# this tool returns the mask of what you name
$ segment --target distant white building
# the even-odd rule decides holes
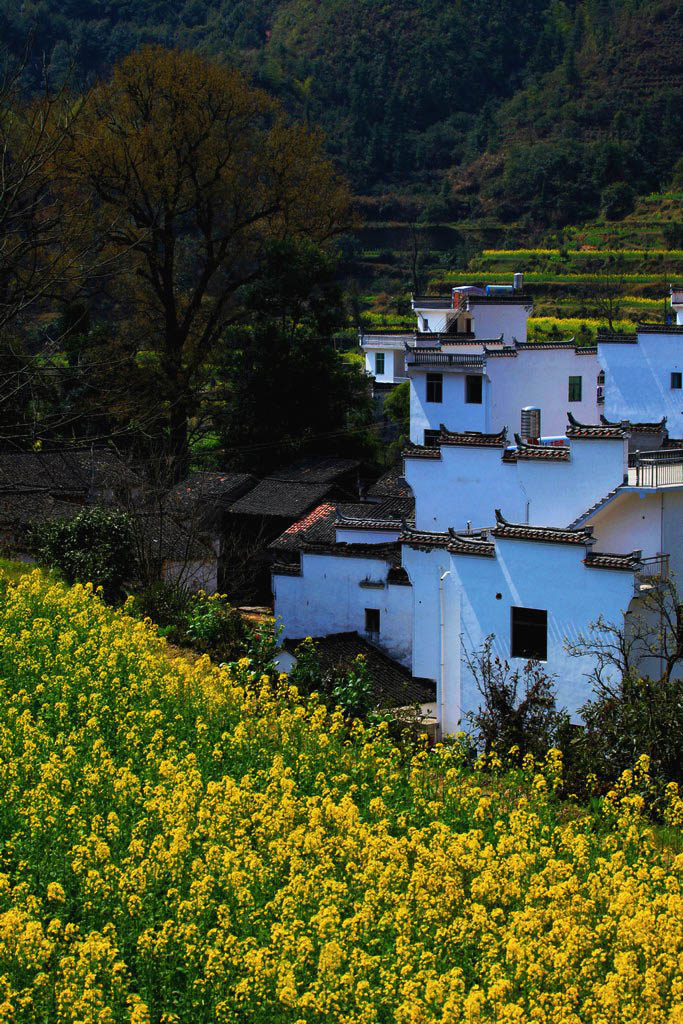
[[[311,525],[303,521],[289,530],[286,563],[273,570],[274,607],[288,637],[357,631],[410,669],[414,677],[436,681],[437,716],[443,733],[453,732],[481,700],[466,657],[493,633],[496,653],[514,665],[536,657],[556,679],[558,702],[574,715],[590,695],[590,660],[567,656],[564,645],[599,617],[618,623],[653,583],[671,570],[683,577],[683,439],[683,393],[683,322],[673,326],[640,324],[632,337],[600,335],[596,347],[580,347],[571,342],[535,344],[526,341],[526,322],[532,306],[518,276],[510,289],[455,289],[449,298],[413,299],[419,327],[413,334],[361,335],[369,371],[383,370],[383,376],[410,380],[410,445],[404,453],[405,490],[393,499],[385,494],[353,506],[331,507]],[[673,292],[672,305],[683,320],[683,293]],[[412,491],[415,511],[405,502]]]

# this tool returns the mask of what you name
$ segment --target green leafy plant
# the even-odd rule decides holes
[[[119,600],[123,583],[132,576],[135,570],[134,540],[133,529],[130,517],[122,511],[98,507],[86,508],[71,519],[58,519],[34,526],[30,536],[30,545],[39,563],[59,571],[69,584],[90,582],[102,588],[106,599],[110,601]]]

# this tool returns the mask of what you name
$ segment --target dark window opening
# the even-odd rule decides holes
[[[375,371],[377,375],[383,375],[385,371],[385,353],[376,353],[375,358]]]
[[[424,431],[424,446],[434,448],[439,447],[440,430],[426,429]]]
[[[681,389],[683,385],[683,374],[680,372],[671,372],[671,389]]]
[[[573,402],[581,401],[582,385],[582,376],[570,376],[568,383],[568,401]]]
[[[432,403],[442,403],[443,385],[443,379],[442,374],[436,373],[428,373],[426,376],[426,401]]]
[[[482,383],[483,379],[481,375],[467,375],[465,379],[466,391],[465,402],[471,404],[482,404],[482,399],[483,387]]]
[[[379,634],[380,628],[380,613],[379,609],[371,608],[365,608],[365,631],[368,633]]]
[[[517,607],[511,607],[511,656],[542,661],[547,660],[547,610]]]

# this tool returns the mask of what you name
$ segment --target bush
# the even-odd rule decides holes
[[[601,211],[606,220],[611,221],[620,220],[634,210],[635,193],[632,187],[625,182],[621,181],[607,186],[601,193]]]
[[[135,567],[134,534],[130,517],[122,511],[97,507],[85,509],[70,519],[59,519],[35,526],[30,535],[31,548],[40,564],[58,570],[69,584],[90,582],[97,587],[101,586],[108,602],[120,599],[123,582],[133,575]]]
[[[160,627],[159,632],[173,643],[184,643],[192,595],[190,591],[182,586],[162,580],[153,584],[135,596],[133,607],[136,614],[143,618],[148,617]]]
[[[474,730],[477,745],[487,753],[494,749],[505,755],[515,747],[521,756],[528,752],[540,758],[553,746],[566,745],[565,738],[570,729],[568,713],[564,710],[557,710],[552,677],[547,675],[538,662],[528,661],[522,669],[511,670],[509,664],[493,654],[493,637],[489,635],[479,648],[466,656],[483,701],[477,711],[468,714],[467,718]]]

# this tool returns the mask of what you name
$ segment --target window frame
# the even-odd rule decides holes
[[[683,387],[683,373],[680,371],[672,371],[671,374],[670,385],[672,390],[681,390]]]
[[[440,430],[424,429],[423,446],[430,448],[435,448],[439,447]]]
[[[568,380],[568,402],[578,402],[582,401],[582,375],[569,375]],[[578,381],[578,397],[575,395]]]
[[[465,377],[465,404],[483,404],[483,376],[478,374],[467,374]],[[478,398],[472,398],[470,389],[474,381],[478,382]]]
[[[548,658],[548,610],[522,606],[511,606],[510,613],[510,656],[528,661],[546,662]],[[538,642],[542,630],[543,642],[539,643],[530,642],[529,635]],[[521,629],[528,631],[523,637],[519,635]],[[533,633],[539,634],[534,638]],[[531,653],[532,650],[539,653]]]
[[[427,373],[425,385],[425,399],[427,403],[434,404],[443,404],[443,374],[439,373]],[[438,392],[438,397],[433,396]]]
[[[385,352],[375,352],[375,375],[385,375]]]
[[[365,633],[374,636],[379,636],[381,623],[380,608],[370,608],[366,607],[364,610],[365,622]],[[371,628],[373,627],[369,624],[374,621],[376,616],[376,628]]]

